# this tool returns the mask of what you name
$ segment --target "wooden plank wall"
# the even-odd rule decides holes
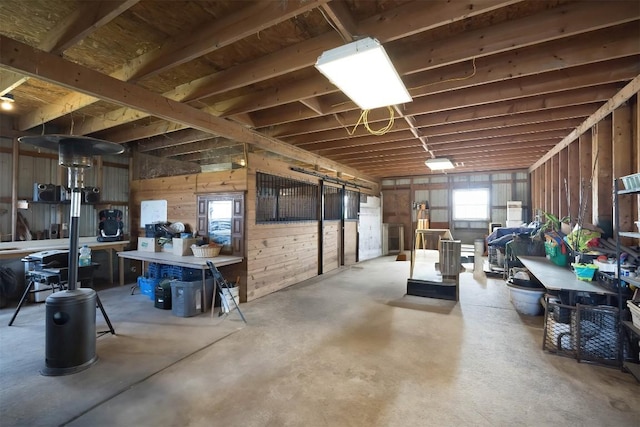
[[[239,275],[241,301],[249,301],[271,293],[316,276],[318,272],[318,254],[319,250],[318,221],[280,224],[256,224],[255,204],[256,196],[256,172],[263,172],[317,184],[317,179],[312,176],[291,171],[288,164],[277,160],[250,153],[248,157],[248,168],[228,171],[176,176],[132,181],[131,186],[130,206],[132,219],[132,238],[144,234],[140,222],[140,202],[146,200],[167,200],[168,218],[170,222],[182,222],[195,228],[197,216],[197,194],[246,191],[245,208],[245,237],[246,245],[245,262],[222,272],[231,281]],[[340,231],[340,221],[326,223],[324,228],[323,273],[339,267]],[[346,247],[345,264],[356,263],[357,221],[348,221],[345,232]]]
[[[247,302],[316,276],[318,272],[318,222],[314,221],[279,224],[256,224],[256,172],[263,172],[317,184],[317,179],[312,176],[291,171],[288,164],[249,152],[248,160],[246,209],[247,275],[247,289],[246,294]]]
[[[197,194],[206,194],[220,192],[234,192],[246,190],[246,169],[235,169],[235,170],[184,175],[132,181],[130,189],[130,207],[132,238],[137,238],[145,224],[140,224],[140,205],[142,201],[151,200],[167,200],[167,219],[171,222],[181,222],[189,225],[195,231],[197,216]]]
[[[412,199],[410,186],[408,184],[406,188],[395,186],[395,188],[383,189],[383,223],[403,224],[404,236],[404,246],[403,250],[411,249],[413,238],[413,228],[411,206]]]
[[[566,147],[530,173],[532,184],[532,202],[537,203],[533,207],[545,210],[555,215],[564,215],[571,211],[573,225],[577,220],[578,208],[572,205],[580,202],[580,196],[587,198],[584,220],[601,226],[607,231],[611,231],[613,220],[612,188],[614,179],[627,175],[640,172],[640,110],[638,106],[638,94],[627,101]],[[634,231],[634,223],[640,216],[639,198],[621,198],[620,209],[620,231]],[[567,206],[567,199],[562,193],[563,180],[567,177],[569,188],[569,203],[573,206]]]
[[[323,274],[338,268],[340,265],[338,256],[340,248],[340,221],[325,221],[323,233],[323,264],[322,268]]]
[[[167,219],[171,222],[181,222],[190,226],[194,232],[197,224],[197,194],[203,194],[246,191],[247,176],[246,169],[236,169],[228,171],[213,172],[140,180],[132,180],[130,187],[130,210],[133,247],[136,247],[137,237],[144,235],[143,225],[140,224],[140,205],[143,200],[167,200]],[[228,281],[235,281],[240,278],[240,301],[246,301],[246,260],[242,263],[223,267],[219,270]]]
[[[357,256],[357,238],[356,240],[358,222],[354,220],[349,221],[345,221],[344,229],[344,265],[346,266],[355,264],[357,261],[356,254]]]

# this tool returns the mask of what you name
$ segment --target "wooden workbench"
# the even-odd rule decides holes
[[[595,281],[586,281],[578,280],[574,272],[569,268],[556,265],[545,257],[527,256],[518,256],[518,258],[531,274],[536,277],[547,290],[556,291],[567,291],[570,295],[572,300],[577,292],[583,292],[611,296],[617,296],[617,293],[606,289],[600,286]]]
[[[0,259],[20,259],[32,253],[49,250],[68,250],[70,246],[69,238],[53,239],[7,242],[0,243]],[[109,275],[110,283],[114,285],[113,262],[113,252],[121,252],[129,244],[128,240],[124,241],[108,242],[98,242],[95,237],[80,237],[78,243],[80,248],[85,244],[93,250],[106,250],[109,254]],[[124,275],[121,263],[118,272],[120,276]]]
[[[142,270],[146,271],[146,263],[152,262],[161,264],[193,268],[202,270],[202,278],[204,283],[206,272],[208,270],[207,261],[212,261],[216,267],[240,263],[243,261],[243,257],[219,255],[213,258],[203,258],[192,256],[180,256],[167,252],[151,252],[135,250],[131,251],[118,252],[120,277],[120,285],[124,285],[124,259],[142,260]]]

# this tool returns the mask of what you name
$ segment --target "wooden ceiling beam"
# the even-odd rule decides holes
[[[282,75],[289,72],[313,66],[318,58],[324,51],[344,44],[342,38],[333,31],[302,42],[256,60],[233,67],[211,76],[209,83],[201,82],[198,89],[192,91],[188,98],[189,100],[200,99]],[[489,11],[501,6],[515,3],[519,1],[484,0],[471,9],[461,2],[450,2],[438,5],[439,14],[433,15],[433,7],[427,7],[423,1],[414,1],[393,9],[393,13],[385,13],[383,20],[379,14],[357,24],[364,32],[371,27],[377,34],[367,33],[378,38],[381,43],[386,42],[457,21]],[[407,27],[406,18],[411,17],[413,25]]]
[[[4,95],[10,92],[14,89],[18,87],[26,81],[28,77],[18,73],[3,69],[4,70],[0,70],[0,96]]]
[[[551,147],[557,143],[559,138],[552,138],[548,136],[537,136],[532,135],[527,138],[520,138],[517,140],[509,140],[503,139],[494,141],[489,139],[485,141],[481,140],[462,143],[457,143],[442,145],[432,150],[439,155],[443,155],[440,153],[463,153],[467,150],[491,150],[498,149],[502,151],[512,146],[516,146],[520,149],[531,146],[542,146]],[[397,144],[384,144],[370,148],[366,147],[358,151],[352,150],[345,152],[340,151],[334,154],[327,154],[327,157],[340,162],[350,162],[353,160],[364,159],[371,157],[387,157],[390,159],[394,156],[403,154],[414,153],[423,153],[420,146],[414,142],[412,146],[408,141],[404,141]]]
[[[134,81],[157,74],[207,54],[257,33],[265,29],[322,5],[330,0],[290,0],[286,2],[263,1],[252,4],[229,16],[205,23],[202,27],[194,31],[185,32],[186,36],[177,40],[173,40],[148,57],[143,59],[144,63],[131,74],[129,80]]]
[[[452,123],[470,121],[485,117],[495,117],[563,107],[590,104],[596,102],[605,102],[619,90],[621,85],[617,82],[603,85],[561,91],[541,96],[533,96],[515,100],[494,102],[490,104],[486,104],[479,108],[475,106],[463,107],[452,110],[429,112],[415,116],[420,127],[433,126],[442,123]],[[278,118],[286,124],[299,125],[307,121],[311,121],[315,118],[303,118],[304,112],[292,104],[283,109],[279,107]],[[348,125],[357,123],[357,118],[352,120],[354,111],[331,115],[326,117],[346,117],[353,121],[344,121]],[[267,116],[261,112],[261,118],[254,114],[254,120],[262,120],[267,121],[275,116]],[[260,127],[259,130],[263,131],[271,127]],[[296,111],[300,117],[296,116]]]
[[[640,62],[637,57],[626,57],[610,61],[543,73],[537,75],[515,78],[508,81],[503,81],[468,88],[463,91],[456,91],[448,92],[446,96],[436,94],[424,96],[405,105],[409,114],[421,114],[427,112],[446,110],[451,110],[464,106],[481,105],[499,101],[504,101],[568,90],[631,80],[640,70]]]
[[[330,32],[258,59],[182,85],[171,91],[164,94],[168,98],[176,100],[197,100],[274,77],[309,66],[313,65],[320,54],[329,47],[339,46],[339,39],[334,33]],[[437,27],[444,24],[434,19],[433,14],[428,12],[423,3],[418,1],[404,5],[394,10],[394,19],[386,19],[379,21],[376,16],[364,21],[363,26],[371,25],[378,26],[381,21],[390,27],[385,33],[385,37],[389,40],[406,36],[409,29],[412,34],[418,31]],[[438,16],[447,16],[446,23],[472,16],[520,1],[485,0],[481,6],[466,10],[466,6],[458,3],[441,5]],[[110,115],[119,118],[119,123],[110,118],[105,120],[91,119],[85,121],[84,134],[99,131],[113,126],[142,118],[139,113],[121,109]],[[408,16],[414,19],[419,18],[420,25],[408,27],[401,22]],[[306,110],[310,118],[316,115],[315,111]],[[221,106],[214,106],[213,111],[218,111]]]
[[[429,63],[430,69],[416,74],[406,75],[403,79],[410,93],[414,98],[448,90],[491,83],[581,65],[639,54],[640,48],[634,29],[638,27],[638,21],[626,24],[535,45],[515,46],[510,50],[489,56],[490,51],[474,62],[463,57],[466,61],[442,66],[434,62]],[[216,109],[222,111],[223,117],[277,106],[292,102],[307,96],[316,96],[339,92],[337,88],[319,75],[290,85],[285,88],[270,88],[216,103]]]
[[[498,111],[478,118],[478,111],[475,107],[462,108],[453,112],[439,112],[415,116],[417,125],[422,128],[435,127],[457,124],[463,128],[474,126],[476,121],[484,127],[481,123],[506,123],[511,120],[517,121],[519,116],[525,117],[528,115],[535,122],[564,118],[581,117],[586,117],[598,108],[599,104],[595,103],[564,106],[555,108],[535,109],[528,111],[509,113],[513,110],[513,104],[501,103],[502,114]],[[257,129],[260,133],[286,140],[290,137],[338,129],[346,133],[346,129],[353,129],[357,119],[355,111],[334,116],[323,116],[316,119],[309,119],[302,122],[292,122],[282,125]],[[370,122],[377,123],[384,120],[374,115],[370,118]],[[615,92],[615,88],[611,88],[611,96]],[[303,128],[303,124],[307,124],[308,130]],[[609,99],[606,96],[603,100]]]
[[[134,122],[134,127],[128,127],[122,126],[115,129],[109,129],[92,135],[98,139],[102,139],[117,143],[123,143],[157,136],[163,134],[168,134],[189,128],[182,124],[175,123],[162,120],[157,120],[152,123],[137,125]]]
[[[114,117],[108,117],[104,120],[111,125],[115,123],[116,117],[123,118],[123,113],[119,111],[111,115]],[[259,127],[268,126],[270,123],[264,123],[260,121],[260,117],[252,114],[252,119]],[[131,117],[130,119],[136,118],[134,119],[140,118],[140,113],[133,111],[128,111],[127,114]],[[409,109],[418,109],[414,106],[421,102],[420,98],[411,104],[407,104]],[[522,84],[535,89],[535,81],[532,82],[522,81]],[[315,116],[316,112],[310,112],[302,116],[302,118],[311,117]],[[87,132],[95,130],[90,128],[89,123],[93,120],[89,120],[87,124],[84,125]],[[624,61],[632,61],[634,58],[620,58],[621,63]],[[432,112],[433,110],[427,106],[422,108]],[[532,76],[531,79],[541,78],[539,76]],[[296,114],[296,119],[301,117],[301,114]],[[554,75],[559,75],[563,71],[559,71]],[[487,88],[490,90],[498,89],[500,88]],[[219,107],[219,104],[215,109],[216,111]],[[543,83],[538,83],[538,85],[545,84]],[[415,115],[415,112],[410,112]],[[601,72],[607,72],[601,70]],[[566,78],[572,78],[571,76]]]
[[[625,102],[631,97],[640,93],[640,73],[607,102],[567,136],[543,157],[529,168],[529,172],[534,170],[550,159],[561,151],[587,131]]]
[[[628,1],[609,1],[607,2],[571,2],[531,15],[498,23],[485,28],[466,32],[439,42],[431,42],[427,49],[416,49],[408,45],[394,53],[391,58],[400,74],[414,73],[432,68],[434,64],[444,65],[489,55],[531,45],[567,37],[633,21],[638,19],[637,11],[630,8]]]
[[[537,159],[547,151],[548,147],[534,147],[527,150],[526,154],[520,155],[515,155],[512,153],[505,154],[499,153],[471,153],[454,157],[446,156],[453,162],[463,162],[466,166],[477,162],[484,162],[490,160],[511,160],[515,158]],[[426,167],[423,162],[430,157],[425,152],[423,157],[412,155],[404,157],[399,157],[387,160],[382,158],[365,161],[353,161],[358,168],[367,169],[378,166],[388,166],[389,163],[395,163],[403,165],[408,168],[411,165],[418,165]]]
[[[404,76],[404,81],[412,96],[416,97],[505,80],[596,63],[640,54],[640,45],[637,41],[636,33],[640,21],[636,21],[572,36],[520,47],[473,59]]]
[[[168,134],[165,134],[144,140],[140,140],[136,142],[136,149],[140,152],[145,152],[162,149],[173,146],[177,146],[210,139],[211,139],[213,134],[195,129],[188,128]]]
[[[476,123],[480,126],[502,123],[517,122],[520,117],[527,118],[535,122],[541,122],[558,119],[584,117],[599,107],[599,102],[606,101],[616,90],[617,85],[609,84],[604,87],[582,88],[575,90],[563,91],[548,95],[498,103],[483,106],[481,110],[474,107],[468,107],[453,111],[438,112],[416,116],[417,121],[419,126],[427,131],[431,128],[456,124],[463,129],[472,128]]]
[[[48,32],[37,47],[41,50],[55,54],[60,54],[115,18],[140,1],[138,0],[115,0],[111,1],[90,1],[81,3],[80,7],[75,8],[71,14],[65,17],[53,28]],[[0,75],[0,95],[6,94],[26,81],[28,77],[16,73],[8,74]]]
[[[226,18],[218,20],[213,24],[208,24],[195,33],[189,32],[185,38],[176,40],[157,51],[152,51],[130,61],[125,65],[110,75],[124,81],[140,78],[163,71],[171,65],[178,65],[189,60],[230,44],[262,29],[263,25],[270,26],[287,19],[299,12],[304,12],[329,0],[315,0],[308,2],[298,1],[286,3],[283,10],[280,3],[272,2],[263,2],[256,4]],[[98,100],[83,94],[70,94],[61,100],[58,104],[36,110],[20,118],[20,129],[27,129],[87,106]],[[142,113],[120,109],[109,116],[102,124],[112,127],[117,123],[126,123],[145,117]],[[185,90],[198,86],[194,81],[167,95],[172,99],[179,100],[186,98]],[[100,121],[90,119],[86,128],[98,131],[106,129],[93,122]],[[264,24],[258,23],[260,19],[265,19]],[[258,13],[254,17],[249,14]]]
[[[138,0],[110,0],[108,1],[89,1],[81,2],[79,7],[75,8],[71,14],[64,17],[58,25],[46,34],[46,38],[38,45],[38,49],[55,54],[60,54],[86,37],[108,23],[140,1]]]
[[[489,144],[493,142],[506,142],[510,141],[516,143],[529,141],[537,139],[561,139],[568,133],[567,129],[545,130],[543,130],[536,132],[517,134],[512,134],[500,136],[484,136],[476,138],[472,138],[473,134],[461,136],[451,135],[439,136],[430,138],[430,144],[436,152],[440,146],[444,145],[472,143],[476,141]]]
[[[280,141],[260,134],[235,123],[225,120],[184,104],[174,101],[135,85],[121,81],[53,55],[38,50],[4,36],[0,36],[0,66],[44,80],[61,86],[150,114],[164,119],[245,143],[286,157],[346,173],[377,185],[378,180],[352,168],[313,154]]]
[[[319,99],[315,97],[314,98],[310,98],[302,99],[301,98],[299,102],[306,106],[308,108],[317,113],[318,115],[322,115],[324,109]]]
[[[462,134],[468,132],[485,132],[492,134],[505,134],[511,131],[516,125],[522,133],[536,131],[542,127],[546,129],[571,128],[577,126],[581,120],[588,116],[590,112],[577,117],[553,117],[549,111],[540,112],[504,117],[481,119],[470,122],[450,124],[443,124],[438,126],[424,127],[417,126],[424,135],[429,137],[452,134]],[[366,129],[359,130],[351,136],[343,129],[320,132],[310,135],[300,135],[293,137],[280,139],[291,144],[304,147],[310,144],[316,144],[324,142],[361,137],[370,135]],[[407,125],[401,122],[394,125],[390,132],[402,131],[407,129]]]
[[[382,165],[378,165],[366,168],[366,172],[371,175],[383,177],[386,179],[393,178],[416,176],[435,175],[445,175],[465,173],[498,172],[503,170],[508,171],[519,171],[526,170],[528,164],[535,160],[536,156],[522,158],[512,163],[506,163],[500,159],[496,159],[496,162],[488,162],[485,160],[478,162],[472,162],[468,165],[466,164],[462,167],[458,167],[448,171],[431,171],[423,162],[408,162],[395,166],[390,167]]]
[[[464,90],[447,92],[445,96],[434,94],[421,97],[410,103],[404,104],[407,114],[414,115],[437,111],[454,110],[466,106],[478,106],[501,101],[506,101],[553,93],[559,91],[597,86],[609,83],[625,83],[633,78],[640,70],[640,61],[635,57],[626,57],[602,63],[592,64],[544,73],[538,75],[515,78],[510,81],[503,81],[480,86],[471,87]],[[334,110],[327,113],[345,111],[338,99],[330,95],[323,98],[326,105],[338,105]],[[259,119],[254,115],[254,119]]]
[[[305,147],[304,150],[315,151],[325,151],[346,149],[350,147],[357,147],[374,144],[378,144],[404,140],[413,140],[414,136],[408,129],[404,131],[388,133],[380,136],[372,135],[356,138],[344,140],[328,142],[311,147]]]
[[[231,160],[230,157],[235,157],[239,156],[244,159],[244,153],[241,145],[236,145],[217,149],[214,151],[202,151],[176,156],[176,159],[183,161],[196,162],[203,164],[228,163]]]
[[[341,155],[331,156],[334,161],[366,161],[370,159],[378,159],[383,158],[390,162],[395,161],[397,157],[425,156],[424,150],[419,147],[407,148],[372,152],[363,152],[358,155],[342,156]],[[501,153],[510,153],[518,155],[523,149],[538,148],[543,148],[547,150],[552,147],[557,143],[557,139],[551,140],[530,141],[525,144],[504,144],[509,146],[499,148]],[[476,153],[494,152],[495,145],[478,145],[474,147],[469,147],[452,150],[438,150],[438,156],[447,156],[466,155]]]
[[[462,156],[454,158],[449,157],[452,162],[462,162],[467,166],[476,163],[484,163],[488,161],[510,161],[515,159],[516,162],[524,160],[523,164],[537,159],[546,152],[546,148],[534,148],[521,155],[515,156],[512,154],[490,153],[486,154],[479,154],[475,153],[468,156]],[[390,161],[382,159],[365,162],[357,162],[359,169],[368,170],[379,168],[384,171],[391,171],[395,169],[422,167],[427,168],[424,162],[428,157],[425,152],[425,156],[421,158],[414,156],[409,156],[405,158],[400,158]]]
[[[177,146],[168,147],[149,153],[161,157],[174,157],[189,154],[211,151],[213,149],[217,150],[229,147],[235,147],[243,145],[229,139],[216,137]]]
[[[321,10],[324,16],[329,20],[331,24],[341,35],[345,42],[353,41],[355,36],[359,34],[357,25],[347,7],[342,0],[334,0],[321,6]]]
[[[430,143],[436,144],[443,139],[453,142],[459,142],[473,140],[482,140],[492,138],[534,135],[545,132],[550,132],[557,133],[568,132],[577,126],[582,122],[583,118],[572,118],[570,119],[563,119],[539,123],[533,123],[487,129],[483,129],[473,130],[475,129],[461,130],[458,132],[434,133],[434,134],[429,133]]]
[[[556,136],[560,138],[564,137],[573,127],[561,126],[556,129],[539,126],[526,128],[527,132],[521,132],[519,127],[514,127],[484,131],[455,133],[440,135],[429,136],[428,142],[430,147],[435,149],[435,145],[446,143],[453,143],[477,140],[484,140],[490,138],[526,138],[532,135],[538,135],[543,134]],[[373,136],[354,138],[346,140],[333,141],[314,144],[308,144],[298,145],[306,150],[326,154],[333,150],[343,151],[353,147],[363,147],[371,145],[377,145],[412,138],[410,133],[406,131],[386,133],[383,137]]]
[[[468,139],[462,141],[456,138],[450,138],[448,139],[443,137],[430,139],[429,144],[432,150],[435,151],[442,147],[448,147],[452,145],[461,146],[468,144],[490,144],[513,143],[522,143],[535,140],[552,139],[557,141],[562,139],[567,131],[559,130],[553,131],[544,131],[533,133],[504,136],[489,138]],[[408,146],[419,146],[419,143],[414,140],[408,133],[405,133],[406,138],[380,142],[371,139],[365,143],[362,141],[355,141],[348,147],[341,148],[335,146],[312,151],[327,156],[331,156],[349,154],[356,154],[363,151],[392,150],[395,148],[404,148]]]

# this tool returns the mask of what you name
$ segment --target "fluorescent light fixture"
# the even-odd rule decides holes
[[[453,169],[454,167],[453,163],[448,159],[446,158],[433,158],[425,160],[425,165],[429,167],[432,170],[440,170]]]
[[[8,93],[7,94],[1,95],[0,98],[0,107],[2,110],[9,111],[13,109],[13,105],[15,101],[13,95]]]
[[[412,99],[381,44],[375,38],[365,38],[325,52],[319,57],[315,65],[316,68],[363,110],[399,104],[412,101]]]

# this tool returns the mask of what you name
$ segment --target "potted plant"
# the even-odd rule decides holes
[[[563,239],[564,235],[562,231],[563,224],[569,224],[570,216],[559,218],[555,215],[548,212],[541,211],[537,216],[545,221],[538,221],[542,224],[534,236],[544,241],[546,255],[555,265],[566,266],[569,258],[569,250]]]

